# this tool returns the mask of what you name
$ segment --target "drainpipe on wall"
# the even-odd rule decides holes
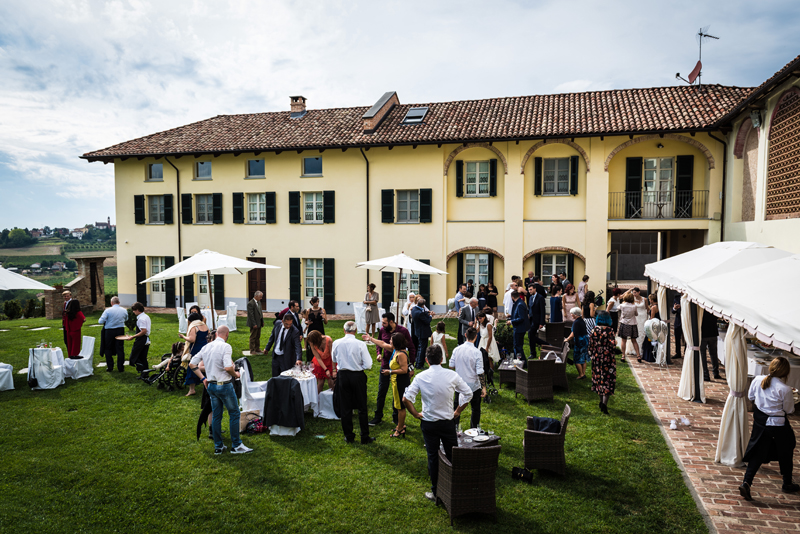
[[[360,148],[361,153],[366,163],[366,258],[365,262],[370,260],[370,211],[369,207],[370,201],[370,165],[363,148]],[[370,270],[369,269],[365,269],[367,276],[367,286],[370,282],[369,274]]]
[[[173,215],[177,220],[178,242],[178,254],[177,263],[183,261],[182,255],[181,232],[182,213],[180,209],[176,211],[173,204]],[[179,205],[181,201],[180,184],[180,173],[176,166],[165,156],[164,158],[176,171],[176,178],[177,189],[176,200]],[[182,280],[178,278],[177,282],[179,294],[178,305],[184,306],[182,291]]]
[[[726,181],[727,169],[727,142],[714,136],[710,133],[708,135],[710,138],[714,139],[722,144],[724,149],[723,156],[722,185],[722,201],[721,214],[720,241],[724,241],[725,210]]]

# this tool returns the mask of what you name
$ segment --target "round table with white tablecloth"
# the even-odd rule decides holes
[[[748,375],[754,376],[765,375],[769,375],[769,363],[773,357],[779,355],[777,354],[771,354],[758,348],[748,345],[747,357],[748,371]],[[790,372],[788,377],[783,381],[788,385],[796,389],[800,390],[800,357],[785,353],[779,354],[787,358],[790,364]]]
[[[65,383],[65,377],[63,353],[61,348],[42,348],[30,349],[29,353],[28,372],[28,378],[31,378],[31,370],[37,380],[38,386],[30,389],[34,390],[49,389],[53,389]]]
[[[288,376],[294,378],[299,382],[303,396],[304,404],[304,411],[309,411],[316,412],[318,403],[318,398],[317,381],[313,374],[309,373],[299,373],[293,369],[290,369],[281,373],[281,376]]]

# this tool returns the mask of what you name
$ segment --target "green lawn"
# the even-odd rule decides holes
[[[30,392],[22,375],[15,375],[15,391],[1,392],[0,532],[242,532],[265,531],[310,532],[429,532],[450,529],[446,511],[422,498],[429,485],[424,447],[417,420],[409,419],[407,440],[389,439],[390,422],[372,428],[379,441],[369,446],[344,444],[340,423],[306,417],[306,428],[297,437],[243,436],[244,442],[256,450],[251,454],[214,456],[212,443],[204,436],[196,442],[194,432],[200,397],[186,398],[182,392],[166,392],[144,385],[129,368],[123,376],[97,369],[94,377],[68,382],[55,390]],[[611,417],[601,416],[589,380],[577,381],[574,367],[569,369],[570,392],[557,391],[554,401],[528,405],[504,387],[495,403],[483,405],[482,426],[503,437],[497,480],[497,524],[490,516],[474,515],[455,519],[456,532],[706,532],[706,528],[627,365],[620,367],[617,393],[610,402]],[[522,465],[522,433],[527,415],[559,417],[566,402],[573,408],[566,443],[567,476],[535,473],[532,486],[510,479],[511,467]],[[1,321],[0,359],[19,370],[27,365],[27,349],[42,339],[62,344],[58,321],[36,320]],[[154,315],[150,363],[177,338],[177,317]],[[229,337],[235,356],[248,347],[248,332],[241,317],[238,330]],[[251,358],[257,381],[270,378],[270,358],[264,356]],[[370,408],[374,408],[378,370],[369,373]],[[335,338],[342,336],[342,321],[330,322],[327,332]],[[27,332],[19,326],[53,326],[45,331]],[[84,335],[99,335],[100,328],[85,328]],[[455,320],[448,320],[448,333],[455,334]]]

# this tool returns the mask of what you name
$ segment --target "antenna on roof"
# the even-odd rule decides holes
[[[680,79],[692,86],[697,81],[698,88],[702,85],[701,81],[702,75],[702,44],[704,39],[713,39],[717,40],[720,38],[707,33],[710,27],[711,26],[707,26],[699,29],[696,37],[699,47],[699,58],[697,63],[688,76],[688,79],[681,77],[680,73],[676,73],[676,79]]]

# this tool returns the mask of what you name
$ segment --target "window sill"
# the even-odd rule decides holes
[[[539,196],[548,197],[564,197],[575,196],[577,195],[572,195],[569,193],[544,193]]]
[[[244,224],[248,225],[266,225],[266,221],[258,221],[254,222],[248,222]]]
[[[193,181],[212,181],[212,178],[194,178]]]
[[[147,183],[163,183],[164,181],[163,179],[159,180],[155,179],[145,179],[144,182]]]
[[[323,174],[304,174],[299,177],[303,178],[322,178],[323,176]]]
[[[167,224],[164,222],[148,222],[147,225],[159,226]]]
[[[482,195],[475,194],[469,195],[471,194],[466,194],[465,193],[464,198],[492,198],[491,195],[487,194],[480,194]]]
[[[395,224],[405,225],[414,224],[420,224],[420,221],[416,220],[418,221],[396,221]]]
[[[304,221],[300,224],[307,225],[323,225],[324,223],[324,221],[310,221],[312,222],[306,221]]]
[[[251,180],[266,179],[266,176],[264,175],[260,176],[245,176],[244,180]]]
[[[212,225],[215,223],[211,222],[194,222],[193,225],[200,226]]]

